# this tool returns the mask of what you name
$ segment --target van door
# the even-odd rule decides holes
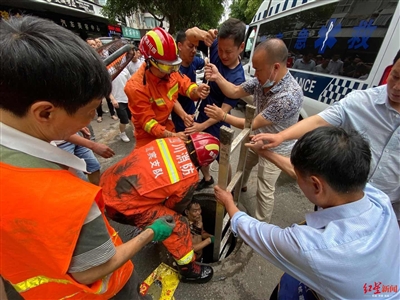
[[[244,68],[246,77],[247,76],[254,76],[255,71],[254,70],[251,66],[251,61],[255,45],[255,41],[257,26],[255,25],[249,27],[246,34],[245,44],[245,48],[243,53],[242,64]]]

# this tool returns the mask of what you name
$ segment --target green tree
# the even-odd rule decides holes
[[[115,20],[124,16],[129,15],[139,10],[143,12],[149,12],[154,18],[160,22],[159,26],[163,26],[163,21],[167,19],[169,23],[169,33],[173,34],[180,29],[184,29],[196,26],[202,29],[207,30],[212,28],[216,28],[224,10],[223,4],[224,0],[144,0],[108,0],[106,5],[103,8],[103,13],[111,20]]]
[[[248,24],[250,23],[261,4],[262,4],[263,0],[233,0],[233,1],[230,7],[230,16],[234,18],[236,18],[243,21],[244,23]]]
[[[247,5],[248,0],[233,0],[232,4],[230,6],[230,17],[238,19],[242,21],[247,24],[251,21],[246,18],[245,12]]]

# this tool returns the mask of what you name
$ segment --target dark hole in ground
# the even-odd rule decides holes
[[[205,231],[213,235],[215,230],[215,222],[216,202],[213,194],[198,194],[193,196],[194,199],[200,203],[202,211],[203,226]],[[203,249],[202,262],[205,263],[210,263],[215,262],[213,259],[213,245],[211,244]],[[227,258],[235,248],[237,241],[235,237],[231,234],[228,240],[227,246],[229,247],[227,254],[224,258]],[[221,236],[224,237],[226,229]]]

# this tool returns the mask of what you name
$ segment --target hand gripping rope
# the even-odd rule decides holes
[[[200,105],[203,99],[199,99],[196,105],[196,109],[194,115],[194,119],[196,122],[198,117]],[[208,64],[210,61],[210,47],[208,47],[208,56],[205,60],[205,64]],[[206,84],[209,85],[209,80],[207,80]]]

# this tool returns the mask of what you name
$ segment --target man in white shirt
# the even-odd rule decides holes
[[[292,172],[305,196],[314,204],[322,208],[318,211],[306,214],[306,224],[300,225],[295,224],[285,229],[259,221],[238,210],[233,201],[232,194],[215,187],[216,197],[225,207],[231,218],[231,227],[233,232],[238,235],[259,254],[286,273],[281,279],[278,299],[309,299],[306,294],[311,289],[317,293],[319,297],[310,299],[365,299],[382,296],[386,299],[399,299],[400,293],[398,286],[400,279],[400,239],[396,217],[387,195],[367,183],[371,160],[371,151],[367,141],[356,131],[346,132],[343,128],[331,127],[321,127],[307,133],[299,139],[293,148],[290,159],[273,152],[270,153],[280,158],[280,162],[274,161],[278,166],[286,165]],[[263,142],[247,145],[252,148],[262,148]]]
[[[327,68],[329,70],[329,74],[335,75],[339,75],[343,74],[343,61],[340,60],[340,55],[336,54],[335,54],[330,61]]]

